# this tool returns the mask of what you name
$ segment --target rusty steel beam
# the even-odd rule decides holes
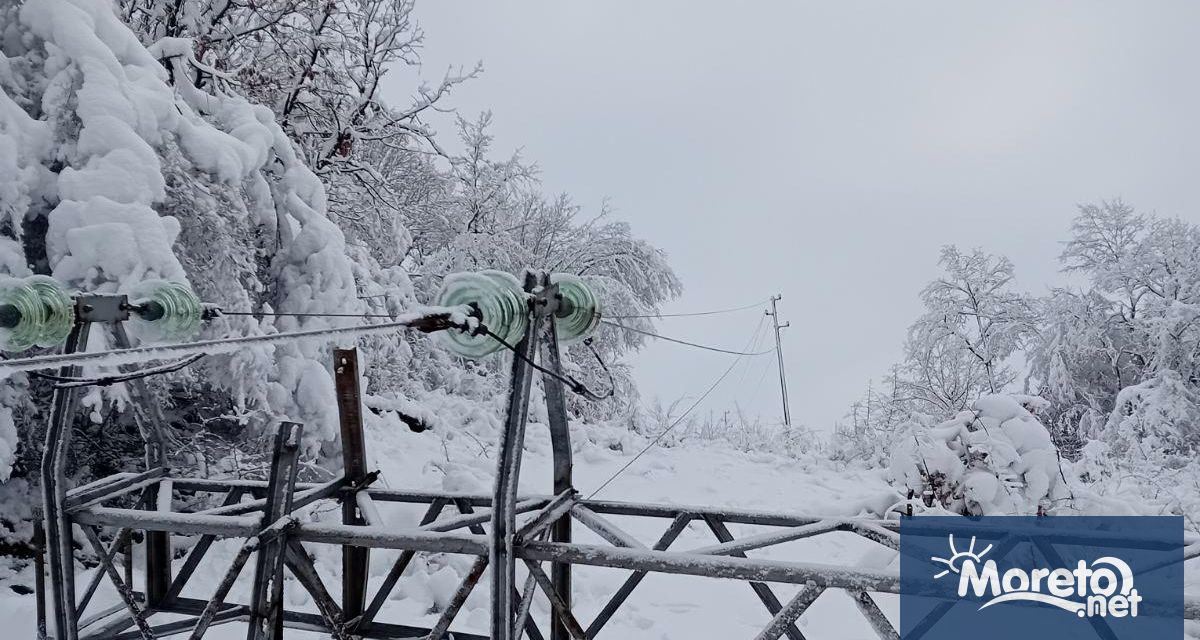
[[[366,450],[362,419],[362,403],[357,348],[333,350],[336,399],[338,408],[345,482],[349,486],[361,486],[366,482],[367,474]],[[370,549],[351,545],[342,545],[342,608],[347,617],[353,618],[362,614],[366,604]],[[342,522],[347,525],[367,525],[355,499],[343,499],[342,504]]]

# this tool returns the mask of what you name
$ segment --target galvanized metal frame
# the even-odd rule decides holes
[[[57,385],[51,403],[51,416],[44,443],[41,476],[46,545],[51,587],[54,597],[54,620],[60,639],[76,640],[75,590],[71,521],[68,512],[65,470],[79,398],[77,386]],[[123,325],[129,318],[130,305],[125,295],[83,295],[75,298],[74,323],[65,343],[63,353],[85,351],[94,324],[107,328],[117,349],[132,347]],[[161,415],[157,404],[150,396],[143,379],[129,380],[133,395],[140,400],[135,410],[135,418],[144,446],[144,458],[148,474],[165,474],[165,442]],[[170,540],[167,532],[147,532],[145,544],[146,572],[147,579],[145,598],[149,603],[159,603],[163,598],[169,585],[170,563]],[[157,500],[158,485],[148,481],[141,485],[144,500]],[[59,371],[60,376],[71,378],[79,376],[80,367],[68,364]],[[105,562],[106,568],[112,568],[110,562]]]
[[[589,500],[568,496],[521,496],[516,509],[534,534],[514,544],[514,556],[524,563],[556,562],[631,570],[630,577],[583,630],[583,637],[594,639],[647,573],[654,572],[736,579],[752,583],[781,583],[805,586],[805,591],[775,612],[767,631],[784,633],[820,593],[834,588],[848,591],[873,614],[866,618],[877,624],[881,637],[895,637],[886,619],[875,615],[874,594],[899,592],[899,577],[891,572],[859,568],[739,557],[744,553],[804,538],[846,531],[894,549],[899,547],[896,521],[812,517],[769,512],[660,504]],[[145,530],[216,537],[255,539],[285,534],[290,544],[352,544],[368,548],[400,549],[410,558],[418,553],[450,553],[474,556],[477,561],[455,600],[461,601],[475,584],[491,553],[490,535],[471,532],[490,511],[491,496],[435,492],[416,492],[370,487],[363,490],[373,502],[429,505],[422,524],[401,526],[294,523],[285,518],[273,528],[262,526],[263,518],[240,514],[204,515],[107,507],[100,503],[80,509],[73,518],[79,524],[117,528],[136,526]],[[778,528],[777,532],[731,540],[723,535],[713,537],[719,544],[682,551],[669,551],[672,541],[692,521],[728,531],[729,524],[762,525]],[[432,630],[385,623],[369,610],[367,615],[322,628],[372,638],[423,637]],[[607,546],[537,540],[536,533],[563,516],[602,528]],[[225,481],[173,478],[177,493],[266,492],[267,481]],[[613,523],[612,517],[658,518],[668,525],[660,540],[648,548],[636,543],[638,539]],[[319,623],[312,615],[284,612],[283,625],[310,628]],[[177,597],[169,606],[146,609],[148,619],[161,612],[188,613],[189,601]],[[224,615],[223,621],[247,620],[249,608],[239,604]],[[1187,617],[1200,620],[1200,600],[1188,598]],[[355,489],[345,486],[321,500],[349,499]],[[114,635],[110,626],[103,635],[86,628],[88,638],[135,637]],[[394,585],[381,585],[374,597],[386,599]],[[296,489],[301,492],[322,488],[320,484],[297,484]],[[538,588],[557,597],[557,590],[538,581]],[[447,630],[454,617],[448,614],[437,628]],[[457,513],[442,514],[451,505]],[[132,625],[128,615],[122,631]],[[462,514],[462,504],[473,513]],[[455,637],[481,637],[455,633]]]
[[[513,358],[512,385],[498,457],[496,486],[490,495],[412,491],[376,487],[366,465],[356,351],[338,349],[333,358],[342,428],[344,474],[327,483],[296,483],[296,446],[300,425],[281,424],[269,480],[201,479],[155,466],[140,474],[119,474],[66,492],[56,483],[58,512],[47,511],[47,532],[80,525],[102,564],[81,600],[61,596],[75,590],[57,589],[53,608],[61,639],[105,640],[154,637],[187,631],[197,640],[212,626],[237,621],[249,622],[248,640],[280,638],[285,628],[316,630],[341,638],[517,639],[595,639],[650,572],[746,581],[764,606],[764,626],[757,639],[804,639],[796,622],[827,590],[845,590],[880,638],[899,638],[895,628],[878,606],[876,595],[899,593],[899,576],[893,571],[749,557],[748,553],[802,539],[847,532],[899,551],[898,522],[888,520],[817,517],[764,511],[583,499],[571,484],[571,452],[562,384],[552,375],[543,375],[554,452],[553,493],[521,496],[516,489],[536,355],[553,374],[561,370],[554,324],[556,289],[544,274],[530,274],[524,283],[530,299],[528,328]],[[418,553],[460,554],[475,559],[432,628],[381,620],[381,609]],[[161,585],[140,591],[116,570],[114,559],[136,530],[168,540],[170,535],[201,536],[173,576],[170,564],[152,578]],[[629,576],[590,621],[581,621],[570,599],[572,566],[594,566],[629,570]],[[243,539],[242,547],[207,601],[181,595],[217,538]],[[491,568],[492,611],[488,635],[450,630],[463,604]],[[306,550],[313,544],[340,545],[343,555],[342,602],[335,602]],[[318,613],[292,611],[283,607],[283,575],[286,570],[313,597]],[[615,518],[660,519],[666,526],[659,539],[648,545],[616,523]],[[106,577],[123,597],[120,605],[84,618],[95,587]],[[395,549],[401,552],[373,592],[367,576],[370,549]],[[321,501],[342,503],[341,523],[301,522],[298,510]],[[252,555],[256,557],[251,603],[227,603],[228,593]],[[714,544],[678,551],[670,548],[691,523],[699,523],[713,534]],[[381,504],[426,505],[424,515],[416,523],[383,522]],[[52,580],[71,574],[71,550],[61,537],[48,548]],[[222,506],[190,512],[176,510],[176,498],[198,494],[215,495]],[[550,620],[537,621],[528,606],[538,590],[552,603]],[[597,535],[602,544],[572,542],[573,521]],[[796,584],[802,588],[786,603],[779,599],[771,584]],[[736,538],[730,525],[754,525],[772,530]],[[65,425],[71,396],[56,397],[56,417]],[[1200,620],[1200,598],[1187,598],[1186,616]],[[1183,559],[1200,556],[1200,541],[1190,540]],[[132,506],[110,506],[138,495]],[[58,461],[52,457],[44,472],[53,472]],[[517,565],[524,567],[524,581],[518,581]],[[105,547],[103,531],[114,531]]]

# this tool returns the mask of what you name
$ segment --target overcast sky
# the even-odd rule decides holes
[[[498,151],[519,149],[539,164],[547,191],[566,191],[594,212],[606,196],[637,233],[665,250],[687,290],[666,313],[737,306],[782,293],[781,315],[792,322],[783,341],[794,419],[825,430],[898,358],[906,327],[920,310],[916,294],[936,273],[937,247],[949,243],[1005,254],[1015,262],[1020,286],[1038,294],[1061,279],[1055,262],[1077,203],[1119,196],[1140,209],[1193,219],[1200,215],[1197,169],[1200,165],[1200,2],[877,2],[521,1],[422,0],[416,13],[427,35],[422,75],[436,81],[448,65],[484,63],[484,75],[455,92],[450,101],[465,114],[493,110]],[[647,399],[698,395],[729,365],[731,357],[659,342],[631,358]],[[774,360],[763,356],[740,366],[701,409],[719,414],[735,402],[776,420],[780,409]],[[757,311],[703,319],[663,319],[658,328],[667,335],[734,348],[745,346],[760,318]],[[401,105],[412,82],[398,72],[390,98]],[[454,133],[448,121],[439,127],[447,143]]]

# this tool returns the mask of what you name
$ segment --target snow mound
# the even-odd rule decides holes
[[[914,420],[907,424],[895,448],[889,471],[892,481],[919,496],[927,507],[937,507],[957,513],[976,515],[1022,515],[1051,510],[1067,493],[1056,449],[1046,428],[1029,409],[1044,408],[1044,401],[1034,397],[997,394],[980,397],[969,410],[961,412],[951,419],[936,425]]]

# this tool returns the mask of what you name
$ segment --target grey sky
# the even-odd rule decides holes
[[[1055,260],[1077,203],[1118,196],[1140,208],[1194,219],[1200,211],[1195,169],[1200,165],[1200,99],[1195,66],[1200,57],[1200,2],[855,2],[539,1],[483,3],[454,0],[423,0],[416,11],[427,36],[422,75],[435,81],[448,65],[484,61],[485,73],[451,97],[464,114],[492,109],[499,151],[520,148],[540,165],[547,190],[568,192],[593,211],[606,195],[639,234],[666,250],[687,291],[667,312],[738,306],[782,292],[787,364],[795,419],[825,430],[898,357],[906,326],[919,311],[917,292],[936,272],[937,247],[945,243],[982,247],[1013,259],[1021,285],[1035,292],[1060,279]],[[633,358],[645,395],[669,399],[703,391],[729,364],[729,357],[659,342]],[[718,413],[737,401],[773,418],[778,414],[777,381],[767,357],[739,368],[704,407]],[[662,320],[664,334],[726,346],[743,347],[760,316],[749,312],[706,319]],[[391,100],[400,103],[411,84],[398,73]],[[453,134],[449,121],[440,127],[446,139]]]

